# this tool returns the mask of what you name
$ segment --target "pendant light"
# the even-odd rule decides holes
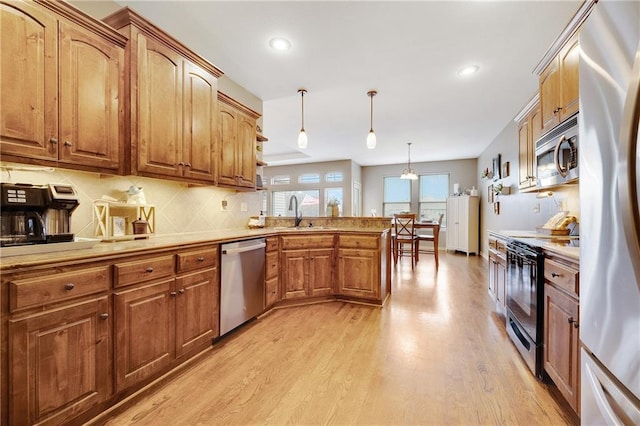
[[[412,170],[411,165],[410,152],[411,142],[407,142],[408,148],[408,159],[407,168],[403,170],[402,175],[399,177],[402,179],[417,180],[418,178],[417,174]]]
[[[302,123],[300,132],[298,136],[298,148],[303,149],[307,148],[308,140],[304,127],[304,95],[308,91],[304,89],[299,89],[298,91],[301,95],[301,99]]]
[[[368,149],[375,149],[376,145],[376,136],[373,129],[373,98],[378,92],[373,90],[367,93],[371,100],[370,105],[370,130],[366,140],[366,144]]]

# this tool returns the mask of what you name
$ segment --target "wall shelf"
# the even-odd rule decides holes
[[[155,206],[150,204],[130,204],[118,202],[111,202],[102,200],[98,200],[93,202],[94,222],[94,235],[104,241],[117,241],[139,239],[147,238],[155,233],[156,222],[155,221]],[[132,222],[140,218],[147,221],[148,225],[148,232],[145,234],[134,234],[133,229]]]

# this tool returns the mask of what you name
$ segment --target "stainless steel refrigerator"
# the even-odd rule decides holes
[[[581,423],[587,425],[640,424],[640,216],[638,211],[640,179],[640,156],[638,137],[640,110],[640,1],[618,1],[602,0],[595,5],[580,33],[580,106],[579,137],[581,240],[580,267],[581,408]]]

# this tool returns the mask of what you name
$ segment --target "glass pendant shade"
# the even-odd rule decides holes
[[[366,140],[366,144],[368,149],[375,149],[377,141],[376,136],[373,129],[373,98],[378,92],[373,90],[366,93],[370,98],[370,130]]]
[[[298,137],[298,146],[300,149],[304,149],[307,148],[308,143],[308,139],[305,131],[302,129],[299,134]]]
[[[308,143],[308,139],[304,127],[304,96],[307,91],[304,89],[299,89],[298,92],[301,96],[301,128],[300,132],[298,136],[298,148],[303,149],[307,148]]]
[[[411,167],[410,150],[411,142],[407,142],[408,148],[408,159],[407,168],[404,169],[400,177],[402,179],[415,180],[419,179],[418,178],[417,174],[413,171]]]

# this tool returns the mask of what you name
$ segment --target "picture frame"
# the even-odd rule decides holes
[[[501,154],[497,154],[497,156],[493,158],[492,168],[493,170],[493,180],[495,181],[501,179]]]
[[[505,178],[510,176],[510,161],[509,163],[508,161],[504,163],[502,167],[502,178]]]
[[[493,186],[492,184],[487,187],[487,199],[488,203],[493,204],[494,202],[494,195]]]
[[[116,216],[112,217],[112,227],[113,233],[112,231],[113,236],[122,236],[126,235],[126,218],[124,217],[123,217]]]
[[[494,209],[494,213],[495,215],[499,215],[500,213],[500,204],[499,202],[495,202],[493,205]]]

